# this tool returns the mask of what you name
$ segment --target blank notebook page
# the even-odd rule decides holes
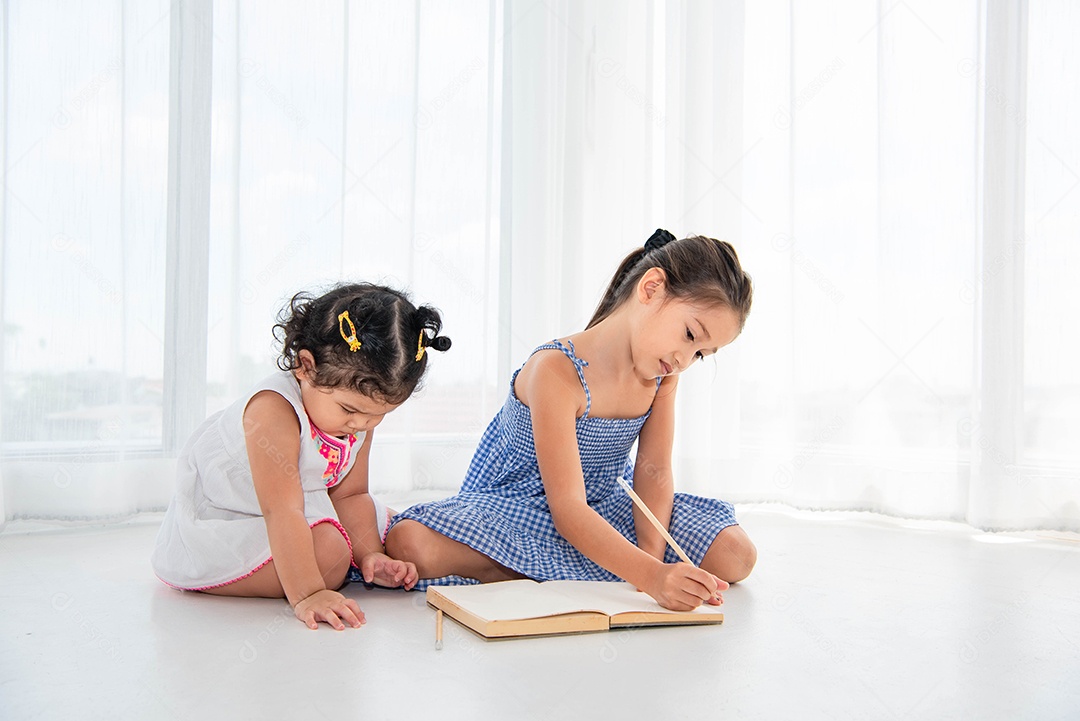
[[[453,602],[486,620],[513,620],[548,616],[581,611],[598,611],[611,615],[627,612],[672,613],[657,604],[650,596],[636,590],[631,584],[622,582],[570,581],[549,581],[542,584],[526,580],[476,585],[439,587],[437,591]],[[723,614],[722,607],[702,605],[693,612],[703,614]]]

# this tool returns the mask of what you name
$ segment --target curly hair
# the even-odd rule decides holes
[[[405,401],[417,388],[427,368],[428,353],[419,354],[421,349],[449,350],[451,339],[438,335],[443,325],[439,312],[429,305],[414,306],[406,294],[388,287],[369,283],[348,283],[335,286],[322,295],[316,296],[308,292],[298,292],[280,312],[273,330],[275,338],[282,346],[278,366],[283,370],[295,370],[300,367],[299,351],[308,350],[314,358],[316,366],[311,380],[317,386],[350,389],[372,398],[396,405]],[[354,350],[346,340],[339,317],[347,311],[360,345]]]

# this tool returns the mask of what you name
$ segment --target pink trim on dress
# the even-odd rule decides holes
[[[248,573],[228,581],[216,584],[199,587],[184,587],[173,584],[158,576],[159,580],[171,587],[178,590],[189,591],[203,591],[226,586],[249,577],[253,575],[264,567],[273,560],[272,555]],[[351,558],[352,554],[352,544],[347,532],[337,519],[328,517],[316,521],[308,526],[311,529],[323,523],[330,523],[342,534],[349,548]]]
[[[385,547],[385,541],[391,524],[392,518],[389,508],[387,508],[384,513],[385,519],[384,525],[380,533],[380,541]]]

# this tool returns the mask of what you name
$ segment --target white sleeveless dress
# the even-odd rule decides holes
[[[156,575],[168,585],[185,590],[203,590],[225,585],[253,574],[272,560],[267,531],[253,483],[242,421],[243,413],[252,396],[268,389],[286,398],[293,406],[300,424],[299,474],[304,494],[306,519],[311,527],[326,522],[337,528],[352,548],[347,533],[339,521],[327,490],[340,482],[352,467],[366,434],[362,433],[340,439],[324,433],[310,422],[302,403],[299,385],[292,372],[283,371],[266,378],[241,399],[205,420],[186,444],[178,460],[175,491],[160,529],[151,561]],[[385,526],[390,517],[377,501],[376,512],[382,514]]]

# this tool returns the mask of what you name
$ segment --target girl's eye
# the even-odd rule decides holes
[[[695,340],[694,336],[690,329],[686,328],[686,334],[687,338],[692,342]],[[701,351],[696,351],[694,357],[697,359],[703,360],[704,356]]]

